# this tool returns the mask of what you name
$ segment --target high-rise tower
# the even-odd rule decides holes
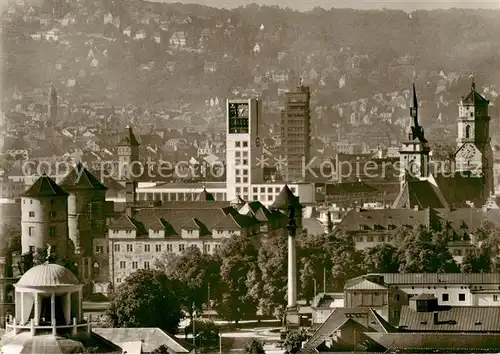
[[[403,186],[409,176],[417,179],[429,177],[429,154],[430,150],[425,136],[423,127],[419,125],[418,104],[415,86],[413,83],[412,95],[410,103],[410,112],[411,122],[408,131],[407,139],[402,142],[402,146],[400,152],[400,178],[401,184]]]
[[[473,177],[482,177],[484,180],[483,198],[488,198],[493,192],[493,173],[491,140],[490,136],[489,127],[490,118],[488,113],[489,101],[487,100],[476,91],[476,86],[473,79],[470,93],[459,102],[458,132],[457,139],[457,149],[455,154],[456,172],[468,173]]]
[[[261,123],[261,102],[256,99],[248,99],[244,100],[227,100],[226,104],[227,108],[226,162],[227,200],[232,200],[239,196],[245,200],[248,200],[251,192],[250,189],[252,184],[263,183],[262,143],[259,134],[259,126]]]
[[[282,156],[286,162],[281,173],[286,182],[301,181],[305,179],[305,171],[303,171],[303,166],[308,164],[310,157],[310,137],[311,133],[310,122],[310,87],[303,86],[302,79],[301,79],[295,91],[287,92],[286,95],[285,109],[281,111],[281,142]],[[305,163],[302,162],[305,158]]]
[[[49,97],[49,110],[48,108],[49,121],[54,122],[56,122],[58,118],[58,98],[56,90],[54,84],[52,84],[52,85]]]

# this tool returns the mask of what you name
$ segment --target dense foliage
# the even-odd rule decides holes
[[[262,342],[259,341],[255,339],[253,339],[246,345],[245,349],[245,353],[248,354],[265,354],[265,351]]]

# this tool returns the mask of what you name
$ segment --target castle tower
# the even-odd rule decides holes
[[[139,147],[140,145],[133,132],[132,127],[128,126],[127,125],[125,133],[121,137],[118,146],[117,150],[118,154],[118,178],[123,181],[124,180],[132,180],[138,178],[140,174],[139,157]]]
[[[419,179],[429,177],[429,154],[430,150],[425,136],[423,127],[419,125],[418,104],[415,86],[413,83],[412,95],[410,105],[410,112],[411,122],[408,131],[407,139],[402,142],[402,146],[400,152],[400,178],[401,186],[403,186],[407,180],[408,176]]]
[[[107,188],[79,162],[74,169],[62,180],[59,186],[69,193],[68,204],[68,220],[69,238],[73,244],[75,253],[77,254],[81,263],[79,268],[81,279],[90,279],[92,276],[93,262],[92,257],[94,253],[93,240],[97,238],[105,239],[106,235],[106,203],[105,196]]]
[[[227,112],[226,164],[227,200],[234,200],[236,196],[240,196],[245,200],[250,200],[251,196],[251,184],[263,183],[263,169],[259,162],[262,157],[262,146],[259,134],[259,128],[261,116],[261,102],[256,99],[248,99],[246,100],[227,100],[226,104]]]
[[[49,107],[48,111],[49,121],[53,123],[57,121],[58,117],[58,98],[56,90],[54,84],[52,84],[52,85],[49,97]]]
[[[49,244],[51,247],[56,259],[63,259],[68,257],[68,194],[61,188],[49,177],[44,173],[21,197],[21,226],[22,232],[21,236],[22,252],[26,253],[30,252],[34,253],[40,249],[45,249]]]
[[[490,119],[488,111],[489,101],[487,100],[476,91],[476,86],[473,79],[470,93],[459,102],[458,132],[457,139],[457,149],[455,154],[456,172],[466,173],[476,177],[482,177],[484,180],[484,188],[482,197],[486,200],[494,192],[493,181],[493,162],[490,133],[489,128]]]
[[[297,271],[296,248],[296,238],[297,232],[301,232],[302,228],[302,206],[299,202],[298,198],[294,195],[286,184],[270,208],[276,209],[287,215],[288,219],[287,229],[288,233],[288,278],[287,293],[288,301],[286,317],[286,328],[290,330],[298,330],[300,324],[300,320],[297,303]]]

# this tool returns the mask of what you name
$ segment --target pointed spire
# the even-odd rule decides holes
[[[418,119],[418,102],[416,92],[415,85],[413,82],[412,91],[412,100],[410,104],[410,115],[413,119],[413,124],[416,128],[417,127],[419,126]]]
[[[474,91],[475,91],[476,87],[474,77],[473,75],[472,77],[471,90]]]

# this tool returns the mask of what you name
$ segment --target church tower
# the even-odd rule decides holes
[[[118,176],[120,180],[132,180],[139,177],[140,173],[139,148],[140,145],[133,132],[132,127],[128,126],[127,125],[125,133],[121,137],[118,146],[117,150],[118,154]]]
[[[412,95],[410,105],[410,112],[411,122],[407,132],[408,132],[407,139],[402,142],[402,146],[400,152],[400,179],[401,185],[404,185],[408,178],[410,177],[418,179],[427,178],[429,174],[429,153],[430,151],[427,140],[425,139],[423,127],[419,125],[418,104],[415,86],[413,83]]]
[[[53,123],[57,121],[58,117],[58,98],[56,90],[54,84],[52,84],[52,85],[49,97],[49,110],[48,108],[49,121]]]
[[[493,192],[493,162],[489,125],[490,119],[488,111],[489,101],[487,100],[476,91],[476,86],[473,79],[470,93],[459,102],[458,132],[457,139],[457,149],[455,154],[456,172],[464,173],[474,177],[482,177],[484,181],[483,198],[488,198]]]

